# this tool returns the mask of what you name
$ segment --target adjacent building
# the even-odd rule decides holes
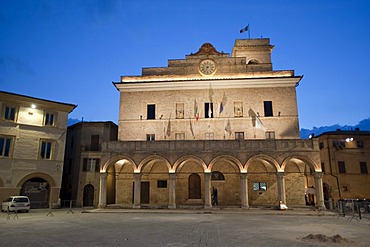
[[[111,204],[136,208],[145,207],[161,207],[172,208],[192,206],[212,207],[212,193],[217,190],[218,206],[223,207],[235,206],[245,208],[252,206],[277,206],[281,201],[289,206],[305,206],[313,203],[319,207],[324,208],[322,173],[318,142],[314,139],[308,140],[300,139],[296,88],[303,77],[290,70],[273,70],[271,59],[273,48],[268,38],[236,40],[231,54],[220,52],[210,43],[203,44],[198,51],[185,56],[185,59],[168,60],[168,67],[143,68],[141,76],[122,76],[120,81],[113,84],[120,93],[120,102],[117,141],[110,141],[101,143],[99,198],[99,206],[104,207]]]
[[[118,126],[114,123],[109,121],[107,122],[80,122],[68,127],[66,143],[65,159],[61,196],[63,206],[98,206],[100,175],[100,173],[102,142],[117,141]],[[113,200],[108,198],[108,202],[114,201],[114,197]]]
[[[370,199],[370,176],[368,167],[370,163],[370,131],[362,131],[358,129],[352,130],[339,130],[333,131],[323,133],[317,136],[319,143],[322,170],[324,174],[323,179],[323,187],[325,200],[328,202],[328,206],[331,206],[340,199]]]
[[[1,91],[0,92],[0,108],[1,112],[0,127],[0,199],[1,201],[12,195],[25,195],[29,197],[31,201],[31,207],[45,207],[58,204],[61,185],[68,116],[77,105],[42,99]]]

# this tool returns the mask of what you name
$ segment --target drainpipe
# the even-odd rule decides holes
[[[330,149],[329,136],[327,137],[328,151],[329,164],[330,170],[330,174],[331,176],[336,178],[337,185],[339,197],[339,199],[342,199],[341,192],[339,184],[339,180],[338,176],[334,175],[333,172],[332,165],[331,154]]]

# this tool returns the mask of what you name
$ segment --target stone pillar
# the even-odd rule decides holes
[[[241,182],[241,207],[244,209],[249,209],[248,192],[248,182],[247,175],[246,173],[242,173],[240,174]]]
[[[277,172],[277,176],[278,194],[278,201],[280,201],[284,204],[286,204],[286,199],[285,188],[285,184],[284,173],[282,172]]]
[[[100,180],[99,197],[99,202],[98,207],[100,208],[104,208],[106,205],[106,201],[107,195],[106,197],[107,189],[107,173],[100,173]]]
[[[176,174],[174,173],[170,173],[169,176],[169,201],[168,208],[171,209],[175,209],[176,207]]]
[[[211,191],[211,173],[204,173],[204,183],[205,195],[204,193],[205,199],[205,203],[204,208],[207,209],[212,208]]]
[[[323,173],[321,172],[316,172],[314,173],[315,181],[316,195],[317,203],[317,207],[322,210],[325,210],[326,208],[324,202],[323,185],[322,176],[323,178]]]
[[[140,208],[141,206],[141,178],[142,174],[140,173],[134,173],[134,180],[135,178],[134,186],[134,203],[133,208]]]

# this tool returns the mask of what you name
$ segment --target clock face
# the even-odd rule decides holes
[[[215,73],[216,69],[216,64],[213,60],[207,59],[203,60],[202,60],[199,65],[199,70],[201,74],[206,75],[211,75]]]

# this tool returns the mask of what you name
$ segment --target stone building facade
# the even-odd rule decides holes
[[[0,90],[0,109],[1,113],[0,126],[0,199],[1,201],[12,195],[27,195],[30,199],[32,208],[43,207],[47,207],[51,204],[54,205],[58,204],[61,185],[64,155],[68,115],[77,105],[63,103],[6,92]]]
[[[314,138],[318,139],[319,144],[322,169],[324,173],[323,180],[324,195],[325,201],[330,202],[330,206],[332,206],[340,199],[370,199],[370,176],[368,167],[370,163],[370,131],[362,131],[358,129],[354,130],[341,130],[326,132]]]
[[[197,52],[187,55],[185,59],[169,60],[167,67],[153,68],[142,68],[142,76],[122,76],[120,81],[113,84],[120,93],[120,102],[118,128],[118,141],[102,143],[102,154],[99,207],[107,207],[107,198],[115,198],[115,204],[137,208],[145,206],[173,208],[200,205],[206,208],[212,207],[212,191],[218,190],[218,206],[236,206],[244,208],[251,206],[277,206],[280,200],[290,206],[305,206],[309,197],[319,207],[324,208],[321,165],[317,140],[300,140],[296,88],[303,77],[295,75],[293,70],[273,70],[271,60],[272,46],[269,39],[258,39],[236,40],[232,51],[232,55],[218,51],[209,43],[203,44]]]
[[[80,122],[68,127],[67,131],[66,146],[64,162],[63,178],[61,196],[63,206],[98,206],[101,158],[102,142],[116,141],[117,139],[118,126],[114,123],[110,121],[105,122]],[[108,198],[108,202],[114,202],[114,197],[113,200]]]

